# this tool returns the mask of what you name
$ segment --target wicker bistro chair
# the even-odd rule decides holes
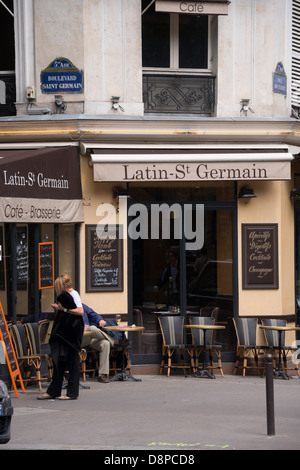
[[[27,327],[23,324],[17,324],[15,325],[11,325],[9,329],[15,350],[16,356],[20,367],[23,366],[24,370],[22,375],[24,375],[23,380],[25,383],[32,380],[36,380],[38,383],[39,389],[42,390],[41,381],[41,375],[40,371],[42,359],[39,353],[34,353],[31,345],[28,340]],[[29,370],[25,370],[32,367],[34,366],[36,373],[36,377],[32,377]]]
[[[50,337],[54,321],[45,319],[40,322],[39,323],[39,330],[40,348],[42,359],[46,362],[48,369],[49,373],[49,377],[52,378],[53,374],[53,363],[51,353],[51,348],[49,342]]]
[[[39,356],[41,359],[41,363],[45,363],[47,367],[50,379],[53,375],[53,365],[50,348],[49,344],[43,343],[42,346],[41,338],[41,334],[43,334],[42,327],[41,323],[26,323],[25,327],[27,334],[27,339],[29,346],[30,353],[34,356]],[[48,332],[48,343],[49,341],[50,335]],[[47,336],[45,340],[47,342]],[[46,347],[43,349],[43,345]],[[43,327],[44,329],[44,322]]]
[[[189,367],[185,365],[184,358],[184,354],[187,348],[184,342],[184,317],[180,316],[162,316],[158,319],[162,335],[163,344],[162,345],[162,359],[160,369],[160,375],[166,366],[167,370],[167,376],[170,376],[171,369],[176,368],[182,368],[185,375],[185,369]],[[173,361],[175,352],[179,352],[181,361],[181,364],[178,364]],[[167,357],[167,365],[165,365],[165,360]]]
[[[213,343],[213,333],[211,330],[207,330],[205,334],[206,334],[206,351],[209,356],[209,365],[206,367],[211,369],[212,375],[215,367],[220,371],[221,376],[224,377],[221,358],[222,346]],[[188,346],[188,351],[191,356],[193,356],[192,364],[194,364],[194,372],[198,369],[199,362],[199,358],[201,354],[204,350],[204,334],[203,330],[199,329],[191,329],[192,339],[192,346]],[[199,316],[195,317],[190,317],[190,325],[214,325],[214,318],[208,317]],[[216,354],[218,361],[218,365],[214,366],[213,355]]]
[[[259,367],[258,357],[259,351],[263,349],[267,349],[267,346],[257,344],[257,324],[258,322],[256,318],[235,318],[233,320],[237,338],[237,358],[234,371],[234,375],[236,375],[237,369],[242,368],[244,377],[246,373],[246,369],[256,369],[259,376],[260,374],[260,369],[264,370],[264,366]],[[253,354],[255,362],[255,366],[248,364],[248,360],[251,353]]]
[[[276,360],[279,354],[279,339],[277,331],[267,330],[263,330],[267,346],[270,352],[274,358],[274,369],[276,369]],[[281,350],[283,362],[283,367],[287,375],[287,370],[295,370],[300,379],[300,373],[297,362],[296,364],[295,362],[294,367],[287,368],[287,357],[289,353],[293,353],[299,348],[291,346],[285,346],[285,333],[283,330],[281,333]],[[266,320],[262,320],[262,326],[271,326],[278,327],[276,326],[285,327],[287,321],[278,319],[270,319]]]

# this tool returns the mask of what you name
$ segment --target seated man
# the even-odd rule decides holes
[[[88,346],[98,351],[99,351],[99,358],[98,381],[102,383],[109,383],[109,358],[111,345],[115,346],[119,345],[121,337],[122,333],[106,332],[101,329],[102,327],[106,326],[106,322],[102,316],[86,305],[82,304],[84,311],[83,319],[84,323],[84,333],[89,331],[93,334],[89,335],[83,335],[82,347],[84,348]]]

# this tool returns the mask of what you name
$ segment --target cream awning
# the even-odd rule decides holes
[[[165,181],[223,181],[228,180],[237,181],[260,180],[291,180],[291,162],[293,158],[292,154],[284,151],[258,152],[239,152],[213,153],[194,153],[185,152],[181,153],[171,152],[154,153],[140,152],[108,152],[95,150],[90,156],[90,161],[93,166],[95,181],[128,182]]]
[[[0,222],[17,223],[72,223],[83,222],[83,206],[81,182],[80,165],[78,148],[73,146],[66,147],[32,149],[0,150]]]

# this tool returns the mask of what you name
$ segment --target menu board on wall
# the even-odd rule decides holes
[[[47,242],[43,243],[39,243],[39,289],[43,289],[50,288],[54,287],[54,258],[53,253],[54,251],[53,242]]]
[[[119,235],[119,226],[113,226],[113,230],[108,230],[107,235],[103,231],[100,237],[96,225],[86,225],[86,292],[123,291],[123,242]]]
[[[243,289],[278,289],[278,224],[242,224],[242,257]]]
[[[17,290],[24,290],[27,288],[28,268],[28,253],[27,232],[27,228],[24,226],[16,226],[16,264],[17,286]]]

